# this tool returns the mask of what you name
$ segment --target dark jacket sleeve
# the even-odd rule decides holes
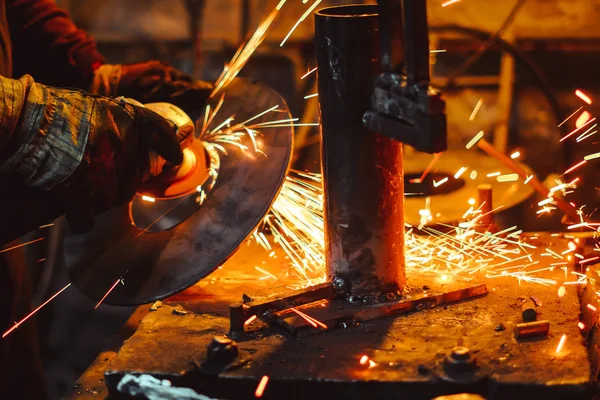
[[[60,9],[52,0],[6,0],[7,16],[13,48],[13,76],[19,76],[30,73],[37,82],[53,86],[63,86],[87,89],[92,81],[94,70],[105,61],[97,49],[94,40],[83,31],[78,29],[65,11]]]

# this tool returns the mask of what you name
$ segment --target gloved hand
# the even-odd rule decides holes
[[[132,65],[114,65],[106,64],[99,67],[96,71],[90,92],[106,96],[122,96],[135,99],[142,103],[159,102],[166,102],[176,105],[191,116],[198,116],[203,109],[213,89],[213,84],[198,80],[162,62],[156,61],[151,61]]]
[[[85,232],[93,228],[93,216],[111,207],[130,201],[138,185],[153,175],[158,175],[167,161],[172,164],[179,164],[184,160],[175,127],[153,111],[121,101],[90,95],[85,92],[53,88],[35,83],[31,77],[26,76],[17,81],[0,77],[0,112],[3,117],[0,128],[0,173],[7,178],[5,182],[16,182],[20,185],[39,191],[50,197],[47,203],[61,208],[59,215],[65,213],[72,231]],[[35,229],[38,225],[29,228]]]

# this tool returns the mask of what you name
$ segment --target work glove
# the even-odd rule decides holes
[[[193,118],[199,117],[213,89],[213,84],[198,80],[162,62],[156,61],[148,62],[130,65],[114,65],[106,64],[99,67],[96,71],[90,92],[106,96],[122,96],[135,99],[143,103],[164,102],[175,104]]]
[[[59,207],[44,214],[60,212],[54,218],[65,214],[72,231],[79,233],[89,231],[93,226],[93,217],[111,207],[128,202],[134,195],[138,186],[151,177],[160,174],[165,163],[178,165],[184,160],[175,126],[152,111],[126,101],[91,95],[81,91],[52,88],[36,83],[28,75],[18,80],[7,79],[0,76],[0,113],[3,117],[0,132],[0,173],[4,182],[9,182],[8,196],[18,196],[20,186],[37,193],[46,206]],[[38,211],[15,210],[24,213],[24,219]],[[20,221],[11,216],[8,221]],[[10,229],[23,231],[18,226]],[[31,221],[37,225],[43,221]],[[38,225],[27,228],[35,229]]]

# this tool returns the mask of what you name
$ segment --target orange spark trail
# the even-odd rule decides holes
[[[328,329],[327,325],[326,325],[318,320],[304,313],[299,311],[294,308],[290,309],[306,320],[314,326],[313,323],[324,329]]]
[[[584,160],[566,170],[562,175],[567,174],[573,171],[574,170],[587,162],[588,161]]]
[[[578,88],[575,92],[576,96],[580,98],[582,100],[589,105],[593,104],[592,103],[592,101],[590,97],[580,90]]]
[[[556,349],[556,354],[559,354],[562,349],[563,348],[567,338],[567,335],[565,334],[563,334],[560,340]]]
[[[584,107],[582,106],[581,106],[574,112],[570,115],[557,126],[560,127],[564,124],[575,115]]]
[[[263,394],[267,384],[269,380],[269,377],[265,375],[265,376],[262,377],[256,389],[255,393],[255,397],[259,398],[262,397]]]
[[[458,2],[462,0],[450,0],[442,4],[442,7],[446,7],[447,6]]]
[[[250,325],[253,321],[257,319],[257,316],[255,315],[253,315],[244,322],[244,326],[246,326]]]
[[[317,70],[317,67],[314,67],[314,68],[310,70],[305,74],[301,77],[301,80],[305,79],[306,77],[312,73]]]
[[[577,128],[559,140],[561,142],[562,142],[580,130],[596,120],[596,118],[593,118],[591,119],[583,125],[581,127]]]
[[[413,180],[413,182],[417,183],[421,183],[425,178],[431,170],[441,155],[443,153],[439,152],[441,153],[436,153],[435,152],[434,157],[432,160],[426,168],[421,176],[418,180]]]
[[[588,111],[584,111],[577,119],[575,124],[576,128],[580,128],[581,127],[587,123],[591,117],[591,115]]]
[[[2,335],[2,338],[4,338],[17,328],[37,312],[60,294],[69,287],[71,286],[71,283],[70,283],[56,293],[42,304],[21,320],[8,330]]]
[[[45,238],[41,237],[43,238],[41,238],[24,243],[0,250],[0,253],[8,252],[8,251],[22,247],[44,240]]]
[[[115,281],[115,282],[107,292],[97,304],[96,303],[95,309],[97,309],[101,304],[114,289],[120,281],[121,283],[122,281],[122,277],[121,277]]]

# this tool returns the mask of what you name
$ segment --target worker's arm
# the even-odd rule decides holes
[[[128,201],[135,193],[137,186],[146,179],[159,173],[166,160],[173,164],[181,163],[183,156],[175,130],[166,120],[150,110],[103,97],[90,95],[82,91],[59,89],[35,83],[29,75],[17,80],[0,77],[0,179],[4,182],[16,182],[25,187],[35,189],[50,195],[53,203],[61,206],[73,230],[82,232],[92,228],[94,215],[111,207]],[[20,195],[9,191],[5,196]]]
[[[13,43],[13,70],[15,76],[29,74],[35,77],[36,81],[53,86],[64,86],[82,88],[87,88],[92,80],[94,70],[105,61],[96,48],[95,41],[83,31],[78,29],[70,19],[65,11],[61,10],[52,0],[6,0],[6,9],[11,39]]]

